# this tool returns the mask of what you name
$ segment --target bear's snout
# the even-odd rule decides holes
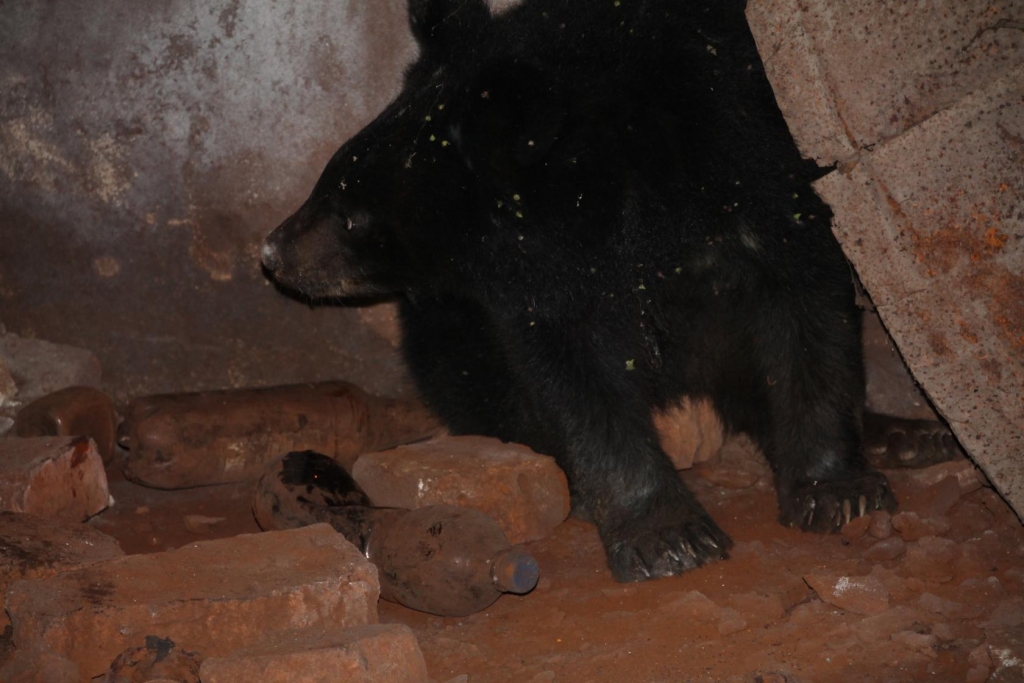
[[[263,241],[260,251],[261,261],[264,267],[272,273],[281,268],[282,260],[279,249],[272,243],[269,237]]]

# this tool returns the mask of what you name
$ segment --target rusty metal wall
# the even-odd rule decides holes
[[[387,310],[312,309],[282,297],[262,278],[256,254],[259,240],[304,199],[333,150],[374,116],[399,89],[402,66],[416,54],[406,25],[405,0],[304,2],[245,0],[174,0],[150,4],[127,0],[0,0],[0,319],[11,332],[86,347],[101,357],[107,387],[120,397],[143,392],[247,385],[331,377],[349,378],[378,393],[402,393],[408,386],[396,357],[394,321]]]

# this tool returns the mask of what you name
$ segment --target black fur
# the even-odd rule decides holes
[[[575,501],[597,523],[615,578],[625,581],[675,574],[724,556],[731,542],[684,486],[659,446],[650,413],[685,396],[710,397],[729,429],[752,434],[774,467],[783,523],[832,532],[851,516],[895,504],[883,476],[869,469],[861,453],[862,361],[850,269],[829,227],[830,212],[809,187],[818,169],[800,158],[775,103],[737,0],[532,0],[492,18],[481,0],[409,0],[422,55],[407,71],[404,90],[381,115],[335,154],[307,202],[266,240],[263,261],[278,282],[312,297],[399,294],[405,331],[404,353],[422,394],[455,433],[489,434],[554,455],[569,478]]]

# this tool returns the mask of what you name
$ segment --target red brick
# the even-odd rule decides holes
[[[15,582],[8,591],[7,604],[14,627],[14,646],[23,651],[57,653],[77,662],[85,679],[104,673],[116,656],[148,635],[173,639],[180,649],[199,652],[204,657],[224,656],[271,634],[303,628],[333,630],[375,622],[379,587],[375,568],[347,541],[327,525],[315,525],[301,529],[239,536],[228,539],[200,542],[166,553],[128,556],[43,579]]]
[[[223,658],[207,658],[200,669],[202,683],[234,683],[242,681],[258,681],[262,683],[334,683],[338,681],[349,683],[425,683],[428,679],[425,662],[415,637],[406,625],[367,625],[336,632],[322,632],[304,631],[278,635],[270,640],[256,644]]]
[[[80,522],[106,508],[109,501],[107,481],[102,460],[94,442],[83,437],[41,437],[37,438],[0,438],[0,510],[28,513],[69,522]]]
[[[473,508],[482,511],[495,519],[513,544],[542,538],[567,517],[569,510],[569,492],[564,474],[552,458],[535,453],[527,447],[484,437],[449,437],[360,456],[353,468],[353,476],[375,505],[414,509],[430,505],[443,504]]]
[[[68,570],[122,556],[123,552],[114,539],[85,524],[71,524],[65,525],[33,515],[5,512],[0,512],[0,632],[9,622],[4,607],[4,596],[10,584],[17,580],[43,578]]]

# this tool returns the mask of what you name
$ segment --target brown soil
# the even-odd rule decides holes
[[[881,562],[865,559],[864,552],[881,542],[870,534],[817,536],[778,526],[773,492],[764,482],[739,490],[709,483],[716,477],[686,473],[685,478],[719,523],[737,541],[731,558],[678,577],[639,584],[617,584],[610,578],[595,528],[577,520],[566,521],[548,538],[526,545],[540,563],[543,576],[536,590],[524,597],[505,596],[485,611],[467,618],[440,618],[381,601],[380,621],[407,623],[417,634],[433,681],[454,683],[584,681],[599,683],[711,681],[761,682],[846,681],[1024,681],[1024,530],[1013,513],[990,488],[982,488],[961,497],[940,522],[943,540],[907,541],[901,556]],[[111,490],[117,504],[91,523],[117,539],[128,554],[161,551],[198,540],[258,531],[250,510],[252,485],[230,485],[180,491],[157,491],[136,486],[111,473]],[[809,574],[878,578],[890,593],[889,608],[869,616],[840,609],[820,599],[803,579]],[[898,498],[905,501],[920,490],[905,473],[889,473]],[[186,527],[186,515],[224,519],[218,522],[191,520]]]

